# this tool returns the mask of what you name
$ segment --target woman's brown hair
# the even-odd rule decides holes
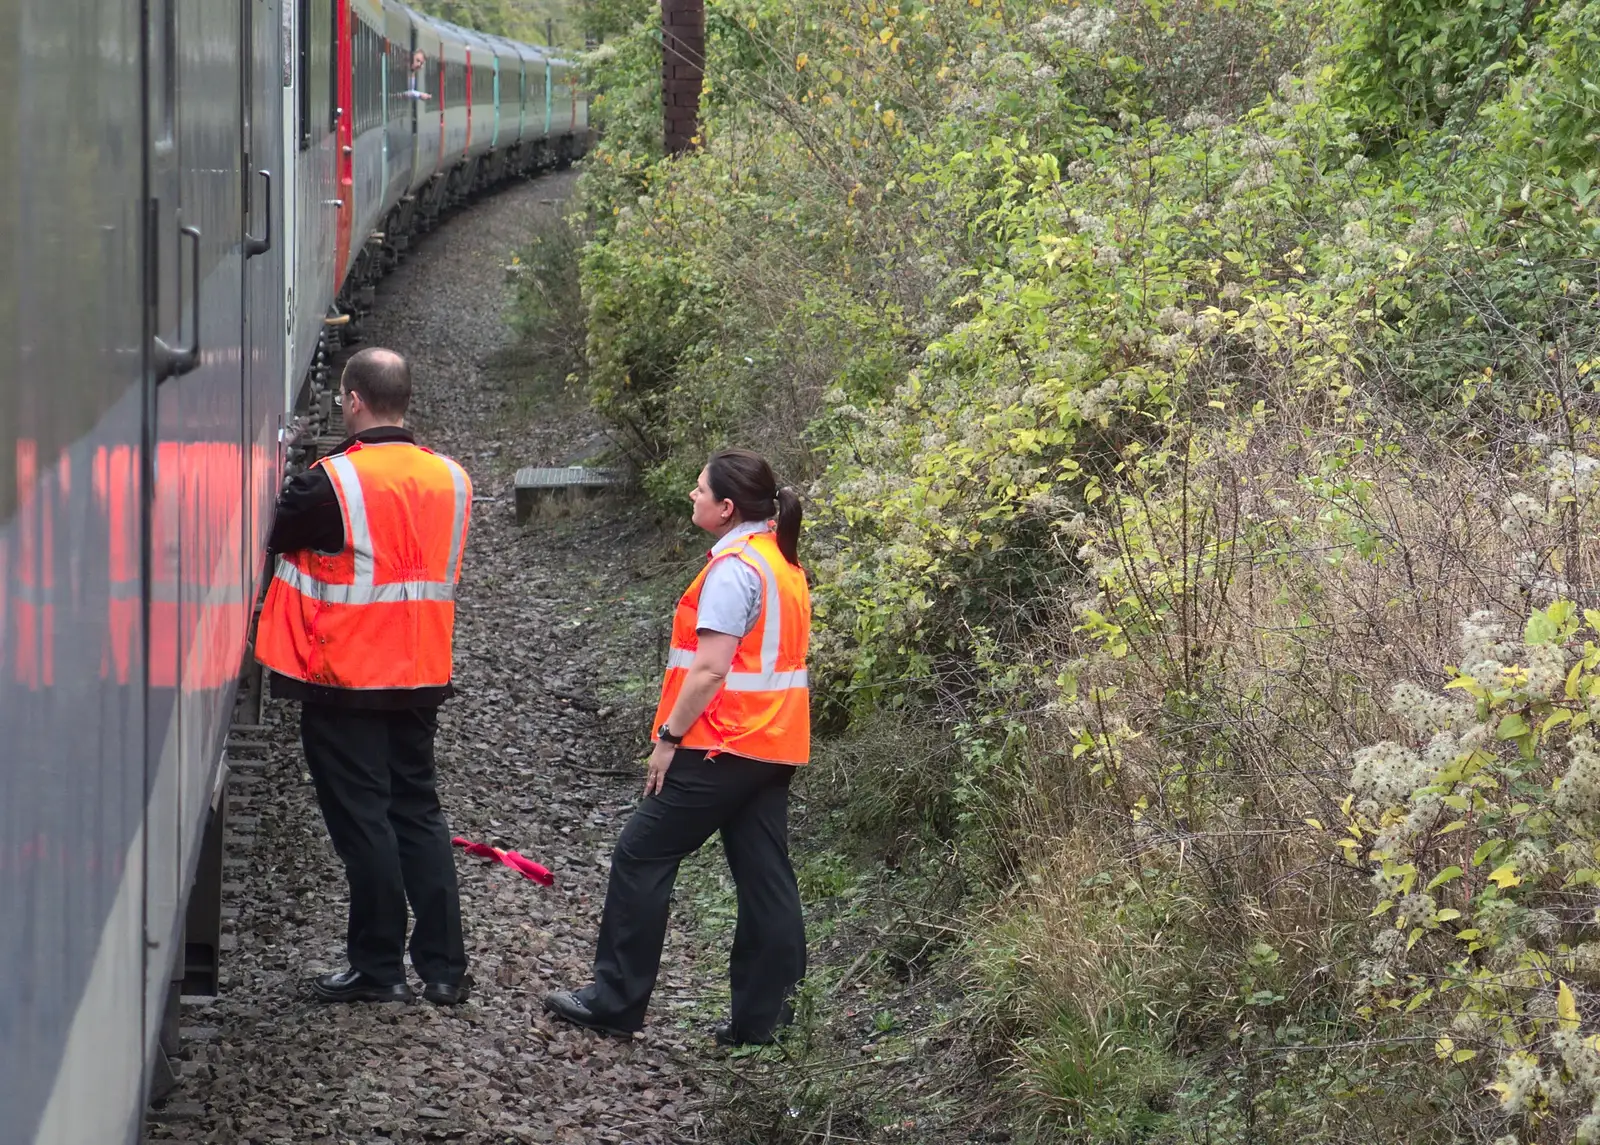
[[[777,520],[776,532],[779,549],[790,563],[798,568],[798,541],[802,518],[802,510],[798,494],[790,487],[779,488],[774,474],[768,462],[758,454],[748,450],[735,448],[720,451],[712,456],[706,466],[707,483],[713,496],[720,500],[731,500],[744,521]]]

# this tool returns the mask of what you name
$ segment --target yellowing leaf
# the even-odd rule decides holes
[[[807,53],[801,52],[796,59],[795,66],[797,71],[804,69],[808,63],[809,57]]]
[[[887,127],[892,127],[896,121],[896,113],[892,110],[884,110],[881,117],[883,124]]]
[[[1474,1059],[1477,1055],[1477,1051],[1469,1049],[1461,1049],[1455,1051],[1451,1056],[1451,1061],[1458,1064]]]
[[[1543,735],[1547,733],[1554,727],[1572,720],[1573,712],[1568,709],[1557,709],[1543,722],[1540,728],[1540,734]]]
[[[1568,984],[1564,981],[1560,981],[1558,987],[1557,1010],[1562,1030],[1576,1030],[1579,1025],[1579,1018],[1575,998]]]
[[[1455,920],[1461,918],[1461,912],[1453,908],[1447,908],[1437,912],[1434,919],[1439,922],[1443,922]]]
[[[1443,1059],[1450,1055],[1454,1050],[1454,1042],[1449,1036],[1440,1036],[1435,1043],[1435,1051],[1438,1058]]]
[[[1516,875],[1512,864],[1503,864],[1492,872],[1488,877],[1489,881],[1504,889],[1519,885],[1522,881],[1520,877]]]

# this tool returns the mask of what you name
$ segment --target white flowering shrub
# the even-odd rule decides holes
[[[1600,1135],[1600,1022],[1596,1022],[1600,966],[1600,745],[1600,613],[1561,599],[1529,616],[1520,638],[1509,635],[1489,611],[1475,614],[1460,625],[1459,662],[1441,693],[1403,682],[1392,690],[1391,710],[1413,733],[1407,742],[1380,742],[1355,754],[1339,847],[1346,862],[1370,869],[1378,928],[1359,974],[1363,1016],[1380,1022],[1398,1015],[1438,1016],[1436,1056],[1466,1069],[1493,1070],[1488,1086],[1525,1140],[1596,1140]]]

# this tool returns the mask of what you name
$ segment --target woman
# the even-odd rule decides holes
[[[545,1008],[581,1026],[625,1037],[641,1029],[659,969],[672,889],[680,862],[718,830],[737,889],[738,917],[729,967],[732,991],[731,1021],[715,1030],[719,1044],[766,1044],[791,1017],[790,995],[805,973],[806,951],[799,892],[787,852],[788,789],[795,768],[809,762],[809,695],[805,662],[810,630],[810,593],[796,553],[802,513],[796,492],[778,488],[768,462],[747,450],[726,450],[711,457],[691,494],[694,524],[716,537],[708,561],[677,604],[642,803],[624,829],[614,851],[590,986],[548,995]]]

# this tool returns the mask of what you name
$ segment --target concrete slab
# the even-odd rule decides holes
[[[568,511],[580,508],[583,503],[611,491],[621,489],[624,476],[615,470],[574,466],[559,467],[527,467],[517,471],[514,482],[516,519],[523,523],[537,510],[556,508]]]

